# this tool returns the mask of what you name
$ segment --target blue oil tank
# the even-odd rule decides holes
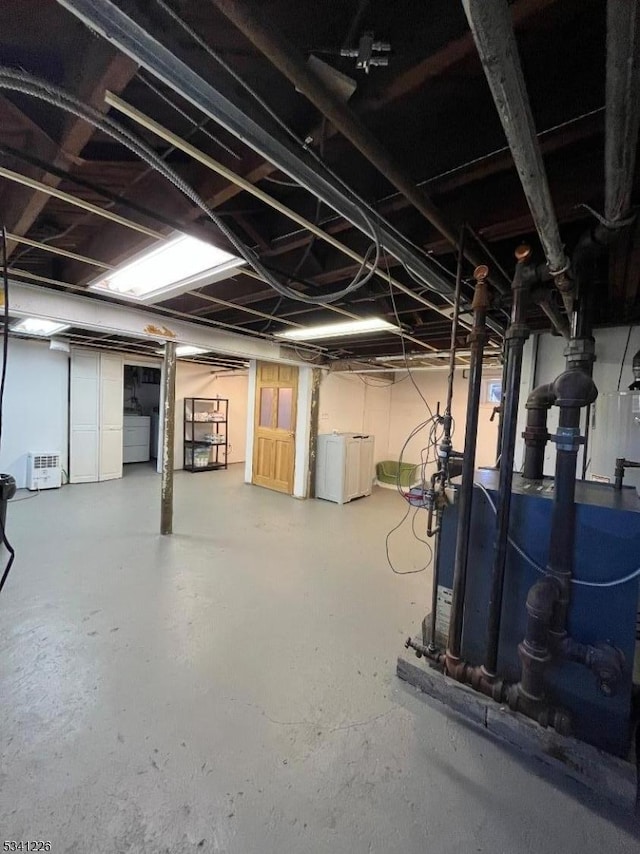
[[[606,642],[620,649],[625,658],[624,674],[614,697],[603,696],[592,672],[580,664],[563,661],[553,664],[547,675],[548,696],[557,704],[572,712],[575,736],[616,755],[627,757],[631,742],[630,720],[633,665],[636,647],[636,618],[638,610],[638,577],[621,584],[594,586],[573,583],[568,631],[578,642],[595,645]],[[576,485],[576,540],[574,577],[577,581],[605,583],[626,577],[640,566],[640,501],[633,487],[617,491],[607,484],[578,481]],[[485,656],[487,618],[495,532],[495,515],[485,494],[478,488],[474,489],[462,645],[462,656],[472,664],[482,664]],[[552,479],[532,483],[514,474],[510,534],[512,540],[540,567],[546,567],[554,485]],[[521,670],[516,647],[524,636],[526,616],[525,602],[528,591],[541,574],[510,545],[508,549],[499,652],[499,673],[508,680],[517,681]],[[438,579],[441,589],[439,623],[446,622],[447,589],[452,587],[458,505],[452,503],[443,513],[438,562]],[[498,471],[478,469],[475,477],[497,504]]]

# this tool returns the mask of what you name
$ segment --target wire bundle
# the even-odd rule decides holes
[[[361,209],[362,223],[373,242],[367,251],[356,275],[344,289],[327,294],[307,295],[290,287],[275,277],[251,248],[244,244],[226,224],[223,219],[212,211],[194,189],[158,156],[156,152],[141,139],[120,124],[89,105],[83,103],[61,88],[22,71],[0,66],[0,88],[19,92],[42,100],[81,118],[119,142],[160,174],[203,211],[240,255],[277,293],[286,298],[309,304],[328,304],[343,298],[368,283],[378,269],[381,253],[381,247],[377,230],[371,220]]]

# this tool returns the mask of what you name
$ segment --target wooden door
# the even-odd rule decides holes
[[[255,412],[255,426],[252,483],[288,494],[293,494],[295,450],[295,428],[298,374],[298,368],[270,363],[258,362],[257,366]]]

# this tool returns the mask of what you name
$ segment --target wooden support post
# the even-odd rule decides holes
[[[319,421],[319,396],[322,373],[319,368],[314,368],[312,372],[311,404],[310,411],[309,455],[309,483],[308,498],[315,498],[316,486],[316,470],[317,444]]]
[[[175,391],[176,369],[176,344],[172,341],[166,341],[164,351],[163,376],[163,393],[164,397],[163,416],[162,463],[161,496],[161,516],[160,531],[162,535],[172,534],[173,512],[174,449],[175,419]]]

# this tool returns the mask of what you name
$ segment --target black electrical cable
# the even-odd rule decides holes
[[[428,402],[420,389],[414,377],[409,365],[405,345],[404,338],[401,334],[400,338],[403,357],[405,363],[405,367],[408,373],[412,383],[425,405],[430,416],[434,416]],[[389,266],[388,260],[385,257],[387,273],[389,284],[389,292],[394,314],[398,328],[402,331],[402,327],[395,301],[393,290],[393,284]]]
[[[0,383],[0,449],[2,442],[3,420],[3,406],[7,372],[9,329],[9,285],[7,269],[7,236],[6,227],[3,226],[2,231],[3,290],[4,303],[3,308],[3,343],[2,347],[3,361]],[[0,525],[2,541],[10,555],[0,580],[0,593],[3,588],[15,559],[15,550],[7,538],[4,523],[0,515]]]
[[[186,182],[171,168],[145,143],[124,127],[94,108],[81,102],[57,86],[15,69],[0,67],[0,89],[8,89],[38,98],[78,116],[115,139],[134,153],[168,180],[208,216],[244,260],[279,294],[295,301],[317,305],[327,304],[342,298],[360,288],[370,280],[378,269],[381,252],[380,241],[375,227],[364,211],[360,211],[365,226],[374,241],[375,260],[368,262],[369,251],[365,257],[356,276],[344,289],[328,294],[308,296],[285,285],[273,276],[261,261],[257,254],[242,242],[220,217],[212,211],[190,185]],[[360,278],[368,263],[369,271]]]
[[[226,72],[297,145],[308,153],[323,170],[341,185],[362,208],[366,207],[373,216],[378,217],[377,212],[363,199],[354,192],[338,174],[334,172],[324,160],[307,141],[301,138],[278,114],[256,90],[212,47],[164,0],[155,0],[156,4],[213,60]]]
[[[185,111],[174,102],[142,74],[138,73],[138,79],[142,82],[158,97],[170,106],[180,115],[190,122],[194,132],[197,131],[205,135],[220,147],[237,160],[242,160],[242,157],[208,130],[205,126],[212,120],[207,116],[201,123],[194,119]]]
[[[387,533],[385,540],[385,548],[387,561],[392,571],[397,575],[404,575],[417,574],[425,571],[430,565],[433,559],[433,552],[429,543],[418,536],[415,531],[415,519],[419,510],[424,509],[419,506],[413,507],[409,504],[406,512],[399,523]],[[429,558],[426,564],[419,569],[401,571],[395,568],[390,556],[389,543],[390,539],[394,533],[400,529],[407,519],[413,508],[414,512],[411,524],[413,535],[418,541],[426,545],[429,551]]]
[[[629,327],[627,338],[623,354],[621,361],[619,375],[617,385],[617,391],[620,392],[620,386],[625,362],[630,342],[632,331],[635,325],[631,324]]]

